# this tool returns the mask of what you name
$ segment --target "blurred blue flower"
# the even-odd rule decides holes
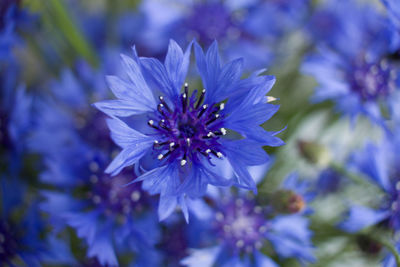
[[[37,122],[30,143],[30,148],[44,157],[45,170],[40,175],[41,181],[52,186],[58,190],[43,190],[42,194],[45,200],[41,204],[41,209],[49,214],[49,219],[54,231],[57,233],[69,226],[75,230],[78,237],[85,241],[88,248],[87,256],[92,264],[99,263],[100,265],[117,266],[118,262],[117,256],[135,252],[135,259],[131,265],[147,266],[157,264],[158,256],[153,248],[159,237],[157,217],[153,209],[153,202],[147,194],[140,188],[140,184],[136,184],[130,187],[124,187],[132,178],[133,171],[126,170],[116,177],[112,178],[103,172],[114,148],[105,123],[103,114],[91,108],[89,102],[99,98],[103,98],[105,85],[102,79],[103,75],[88,75],[92,72],[89,67],[81,62],[78,66],[79,76],[75,75],[71,70],[63,70],[60,81],[55,81],[50,84],[52,95],[45,97],[38,102],[36,107],[40,118]],[[87,80],[91,76],[93,80]]]
[[[36,201],[31,201],[27,206],[24,202],[27,195],[27,188],[18,178],[1,176],[0,183],[0,262],[9,266],[18,266],[22,263],[28,266],[41,266],[45,263],[52,264],[73,264],[74,261],[69,250],[65,244],[57,239],[53,235],[48,235],[45,239],[43,236],[46,226],[39,213]]]
[[[211,0],[201,1],[191,1],[183,0],[170,4],[159,1],[143,1],[142,10],[153,26],[152,37],[157,36],[157,44],[161,43],[165,45],[169,38],[176,40],[179,44],[185,44],[195,38],[203,46],[208,46],[216,39],[222,48],[221,52],[224,59],[235,59],[243,56],[246,69],[255,69],[268,66],[274,62],[288,55],[288,50],[282,47],[286,44],[281,41],[285,35],[301,27],[310,6],[310,0],[299,0],[291,1],[283,0],[261,1],[256,0],[234,1],[215,1]],[[279,47],[286,52],[276,56]],[[159,10],[166,10],[161,17]]]
[[[400,2],[399,2],[395,0],[382,0],[382,1],[385,5],[386,6],[391,17],[394,23],[398,28],[399,31],[400,29]]]
[[[350,163],[353,168],[363,174],[382,190],[385,196],[380,201],[375,209],[358,205],[351,206],[348,216],[341,226],[344,230],[351,232],[356,232],[366,227],[385,221],[385,225],[397,232],[400,228],[400,184],[398,177],[400,170],[398,165],[399,157],[397,148],[398,144],[392,143],[390,139],[387,139],[379,145],[368,143],[363,150],[357,152],[353,155]]]
[[[127,166],[137,164],[143,159],[151,163],[143,169],[143,174],[131,183],[143,181],[143,188],[151,194],[160,194],[159,215],[160,221],[170,215],[178,203],[188,220],[186,197],[193,198],[201,196],[206,192],[207,185],[224,186],[233,185],[256,191],[256,185],[246,168],[253,165],[259,165],[268,161],[268,155],[262,150],[262,145],[279,146],[284,143],[271,132],[266,131],[259,125],[273,116],[280,106],[269,104],[265,95],[271,88],[275,80],[273,76],[257,76],[258,72],[246,79],[240,79],[242,75],[242,59],[237,59],[221,67],[216,41],[205,54],[199,45],[195,42],[196,60],[204,88],[198,96],[197,91],[189,95],[189,85],[185,82],[184,93],[179,93],[188,72],[191,44],[184,53],[175,42],[171,40],[164,64],[153,58],[139,58],[134,50],[134,59],[121,55],[127,77],[108,76],[108,84],[119,100],[108,100],[96,103],[96,107],[113,118],[107,121],[113,139],[122,149],[107,168],[105,172],[116,175]],[[215,163],[223,159],[227,159],[237,175],[232,180],[215,174]],[[134,123],[135,131],[129,124],[129,119],[133,119]],[[240,133],[244,139],[238,139]],[[158,95],[157,102],[154,95]]]
[[[194,226],[193,232],[200,233],[199,228],[203,228],[202,234],[198,236],[200,248],[190,249],[190,255],[180,262],[186,266],[212,266],[216,264],[220,266],[278,266],[271,258],[262,252],[270,243],[275,251],[270,256],[277,254],[281,258],[294,258],[303,263],[315,261],[311,240],[312,232],[308,229],[309,221],[304,215],[307,193],[301,196],[300,192],[306,189],[305,184],[298,179],[296,174],[289,176],[282,185],[283,192],[296,190],[297,203],[302,205],[285,213],[281,213],[272,206],[264,206],[260,201],[249,195],[245,195],[243,191],[238,194],[231,194],[227,191],[223,194],[216,194],[206,202],[211,203],[209,216],[201,219],[197,223],[188,225],[189,229]],[[294,202],[290,201],[284,204],[294,207]],[[280,189],[277,193],[282,192]]]
[[[314,76],[319,84],[312,99],[317,102],[332,99],[341,113],[350,116],[353,121],[360,114],[366,115],[373,121],[380,124],[384,121],[380,105],[387,106],[387,102],[399,85],[399,67],[386,56],[393,52],[393,34],[394,30],[388,19],[376,11],[375,7],[361,4],[356,1],[328,1],[314,17],[311,30],[318,45],[317,51],[306,58],[303,67],[304,72]]]

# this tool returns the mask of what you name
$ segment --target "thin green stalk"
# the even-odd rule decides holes
[[[57,27],[63,34],[67,40],[75,50],[93,65],[98,65],[98,60],[93,48],[89,44],[73,22],[68,13],[63,1],[59,0],[52,0],[48,1],[51,14],[55,22]]]

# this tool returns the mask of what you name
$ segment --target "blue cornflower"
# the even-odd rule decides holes
[[[356,170],[365,175],[382,190],[385,195],[377,209],[372,209],[367,207],[356,205],[351,207],[348,218],[341,224],[342,228],[350,232],[356,232],[364,228],[378,223],[385,220],[387,221],[387,226],[397,232],[400,228],[400,193],[399,195],[400,183],[399,177],[400,170],[398,164],[399,157],[397,149],[399,146],[386,140],[379,145],[367,144],[364,149],[355,153],[351,160],[351,164]]]
[[[43,238],[46,226],[39,213],[37,203],[30,198],[29,204],[25,204],[26,202],[25,196],[28,192],[27,187],[17,177],[6,177],[2,175],[0,178],[0,263],[5,266],[19,266],[24,263],[27,266],[41,266],[45,263],[50,264],[73,264],[74,261],[69,250],[65,244],[57,239],[52,235]]]
[[[97,97],[104,97],[104,85],[99,75],[92,76],[93,80],[87,80],[89,71],[81,62],[78,69],[82,71],[83,77],[74,75],[71,70],[63,70],[60,81],[51,82],[52,97],[45,97],[37,104],[37,110],[40,118],[37,122],[30,141],[31,149],[43,156],[46,169],[41,173],[40,178],[43,183],[53,186],[56,190],[43,190],[42,194],[45,200],[41,204],[41,209],[49,215],[49,219],[56,233],[70,226],[87,245],[87,258],[89,264],[97,262],[102,265],[114,266],[118,265],[117,256],[136,253],[134,264],[146,266],[157,265],[158,257],[153,247],[158,239],[159,233],[157,217],[154,211],[153,200],[140,188],[140,184],[136,184],[131,187],[122,186],[131,181],[132,171],[126,170],[116,177],[112,178],[103,172],[110,160],[109,156],[113,153],[113,145],[102,113],[90,108],[88,102]]]
[[[190,255],[180,262],[186,266],[225,266],[279,266],[269,257],[262,252],[270,243],[274,249],[274,253],[283,258],[295,258],[302,262],[311,262],[315,261],[311,239],[312,234],[308,227],[309,221],[304,215],[307,196],[293,190],[303,191],[306,187],[297,179],[297,175],[291,175],[282,185],[280,192],[284,194],[290,191],[295,198],[282,198],[285,202],[283,206],[289,208],[284,212],[274,209],[275,205],[264,206],[252,196],[246,195],[242,192],[238,194],[217,194],[207,203],[212,203],[210,216],[201,219],[192,230],[198,233],[202,227],[201,241],[199,243],[203,248],[192,249]],[[204,249],[204,244],[210,245]],[[188,227],[192,227],[192,223]]]
[[[287,55],[287,50],[283,48],[285,54],[281,55],[276,47],[281,47],[286,44],[281,41],[285,35],[292,32],[301,26],[309,7],[310,0],[300,0],[290,1],[284,0],[262,1],[219,1],[208,0],[204,1],[184,1],[170,5],[157,1],[147,1],[142,3],[142,9],[147,18],[155,25],[152,32],[152,37],[156,36],[158,45],[164,39],[164,45],[171,37],[180,44],[184,44],[195,38],[202,46],[209,46],[214,40],[218,40],[224,58],[233,59],[240,57],[246,58],[246,69],[255,69],[267,66]],[[161,17],[159,10],[166,10],[165,14]]]
[[[319,84],[312,99],[317,102],[330,99],[334,101],[338,110],[354,120],[359,113],[365,115],[378,124],[382,123],[383,118],[381,106],[387,107],[387,101],[399,86],[399,68],[389,59],[388,55],[393,52],[393,30],[388,19],[377,12],[375,8],[367,5],[362,5],[354,1],[329,1],[317,13],[313,30],[318,46],[317,52],[308,56],[304,63],[303,71],[314,76]]]
[[[110,88],[119,99],[99,102],[94,105],[113,118],[108,120],[112,138],[122,149],[105,171],[115,176],[126,166],[142,163],[143,174],[133,182],[143,181],[143,188],[151,194],[160,194],[159,214],[160,220],[165,219],[179,202],[187,220],[186,197],[197,197],[206,193],[207,185],[224,186],[233,185],[256,191],[256,184],[247,170],[247,166],[263,164],[268,161],[268,156],[262,148],[263,145],[278,146],[284,143],[274,133],[266,131],[259,125],[267,121],[280,107],[266,102],[271,99],[265,96],[274,83],[275,78],[271,76],[257,76],[258,72],[246,79],[239,79],[242,75],[242,59],[237,59],[221,67],[216,41],[205,53],[195,41],[196,60],[204,88],[198,95],[196,90],[190,96],[188,83],[183,86],[188,68],[192,43],[184,52],[175,42],[171,40],[164,64],[153,58],[139,58],[134,50],[134,59],[122,55],[127,78],[113,76],[107,77]],[[217,175],[215,165],[220,161],[228,161],[235,173],[235,177],[231,179]],[[132,124],[137,130],[128,125],[130,119],[135,120]]]
[[[363,174],[371,181],[381,189],[383,194],[377,200],[376,206],[372,208],[361,205],[352,205],[344,221],[339,226],[344,230],[348,232],[354,233],[371,226],[379,226],[389,230],[393,233],[393,240],[398,252],[400,244],[398,237],[400,226],[400,168],[398,163],[400,159],[398,154],[400,141],[395,139],[387,138],[384,141],[377,145],[369,143],[362,150],[355,153],[350,161],[350,165]],[[389,253],[382,265],[386,267],[392,267],[396,266],[393,256]]]

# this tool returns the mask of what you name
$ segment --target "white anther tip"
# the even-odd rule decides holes
[[[207,109],[208,105],[206,103],[204,106],[203,104],[203,109]]]
[[[187,97],[185,92],[182,96],[184,97],[182,98],[186,98]]]
[[[187,87],[188,87],[188,83],[185,83],[184,86]]]
[[[221,128],[220,130],[222,134],[222,135],[226,135],[227,133],[227,132],[225,128]]]
[[[222,158],[223,154],[221,152],[217,152],[217,156],[218,158]]]
[[[206,89],[203,89],[202,91],[203,95],[206,91]]]
[[[211,152],[211,151],[212,150],[208,149],[205,151],[207,154]]]
[[[154,122],[153,120],[149,120],[148,122],[151,126],[152,124],[153,126]]]
[[[225,103],[221,103],[220,106],[220,110],[223,110],[225,106]]]
[[[180,162],[181,166],[183,166],[188,162],[184,159],[182,159]]]
[[[160,142],[156,140],[155,139],[154,144],[158,144]]]
[[[277,100],[278,99],[272,96],[267,96],[267,103],[272,102]]]
[[[163,154],[159,154],[157,158],[160,160],[165,156]]]
[[[207,135],[207,137],[209,137],[213,136],[213,133],[211,132],[210,131]]]
[[[171,149],[174,145],[175,147],[175,143],[173,142],[171,143],[170,144]]]

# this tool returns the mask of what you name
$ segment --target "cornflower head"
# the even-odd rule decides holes
[[[367,143],[363,149],[354,153],[350,159],[350,166],[356,171],[361,174],[380,189],[380,195],[371,202],[373,208],[358,204],[352,204],[344,220],[338,225],[344,230],[351,233],[355,233],[369,227],[378,227],[383,230],[387,230],[392,236],[392,241],[398,251],[400,244],[399,238],[400,232],[400,169],[398,163],[400,159],[398,153],[400,146],[399,140],[397,136],[387,136],[378,144]],[[389,252],[383,263],[384,267],[396,266],[394,258]]]
[[[303,192],[304,186],[298,179],[296,174],[291,174],[274,196],[275,203],[266,203],[243,191],[236,193],[226,193],[212,195],[207,201],[210,210],[206,213],[210,215],[199,220],[197,224],[188,224],[189,229],[193,226],[193,232],[202,233],[202,238],[197,245],[190,250],[190,255],[180,262],[186,266],[211,266],[215,265],[244,266],[278,266],[272,258],[277,255],[283,258],[294,258],[303,263],[315,261],[311,239],[312,233],[308,228],[309,220],[304,216],[307,209],[307,193],[303,195],[292,186],[296,185]],[[275,200],[278,195],[280,204]]]
[[[78,68],[80,75],[76,75],[70,70],[64,70],[59,81],[53,81],[50,85],[52,95],[44,98],[38,102],[37,109],[41,119],[36,122],[30,143],[30,148],[35,152],[43,156],[45,168],[40,177],[42,182],[51,186],[54,190],[49,189],[41,191],[45,201],[41,202],[41,209],[49,215],[49,219],[57,234],[68,226],[73,228],[77,236],[86,243],[87,251],[86,259],[88,264],[97,263],[101,265],[115,266],[119,264],[118,256],[125,255],[134,263],[146,266],[156,264],[158,258],[153,248],[154,243],[158,240],[158,228],[156,215],[153,211],[153,202],[146,192],[140,188],[140,184],[136,184],[131,187],[124,187],[131,179],[133,171],[126,170],[113,178],[103,172],[114,149],[102,113],[90,108],[89,102],[98,97],[104,97],[104,85],[98,75],[82,75],[84,65],[80,64]],[[88,76],[93,80],[87,80]],[[131,258],[135,253],[135,259]]]
[[[205,54],[198,44],[194,42],[197,66],[203,83],[204,89],[190,93],[191,86],[185,80],[188,69],[192,42],[184,52],[174,41],[171,40],[164,64],[153,58],[139,58],[133,48],[133,59],[122,54],[122,61],[125,67],[126,77],[111,76],[107,78],[109,86],[118,99],[98,102],[95,106],[113,118],[107,120],[112,138],[122,149],[106,169],[107,174],[117,175],[127,166],[136,164],[142,173],[133,183],[143,181],[143,188],[151,194],[161,194],[158,212],[161,221],[170,215],[178,202],[187,220],[188,216],[186,198],[194,198],[204,195],[209,184],[217,186],[235,186],[256,191],[256,185],[246,166],[259,165],[268,161],[268,156],[262,148],[263,145],[278,146],[284,144],[274,133],[266,131],[259,126],[271,117],[280,107],[267,103],[273,98],[265,96],[272,86],[275,80],[273,76],[258,76],[258,72],[245,79],[241,79],[243,59],[236,59],[225,65],[221,65],[216,41]],[[232,179],[216,175],[216,163],[227,161],[236,174]]]
[[[312,31],[317,42],[317,51],[306,58],[303,67],[305,73],[313,75],[319,84],[312,99],[317,102],[327,100],[333,100],[338,110],[345,115],[349,116],[353,121],[360,113],[366,116],[373,122],[382,125],[384,117],[382,109],[387,108],[389,99],[398,88],[399,82],[399,69],[389,56],[393,51],[393,28],[388,19],[376,11],[374,7],[354,1],[327,1],[315,15]]]

